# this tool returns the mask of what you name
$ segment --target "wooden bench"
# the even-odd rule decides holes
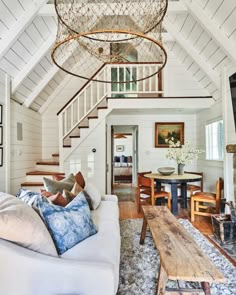
[[[210,287],[209,283],[216,282],[221,283],[225,282],[224,276],[219,272],[215,266],[203,252],[199,248],[195,242],[170,211],[164,206],[142,206],[144,217],[140,240],[140,244],[143,244],[145,239],[147,224],[149,227],[155,244],[160,256],[160,266],[157,290],[157,295],[170,294],[168,295],[181,294],[203,294],[210,295]],[[197,282],[201,283],[202,289],[167,289],[166,286],[168,279],[186,281]]]

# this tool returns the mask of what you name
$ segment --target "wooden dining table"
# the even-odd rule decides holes
[[[178,215],[178,185],[181,185],[181,208],[187,208],[187,184],[188,182],[192,182],[201,181],[202,176],[200,175],[195,174],[185,173],[182,175],[174,174],[168,175],[164,175],[157,173],[150,173],[143,176],[154,179],[156,184],[157,190],[160,191],[161,189],[161,184],[170,184],[171,188],[171,192],[172,202],[171,211],[174,215]]]

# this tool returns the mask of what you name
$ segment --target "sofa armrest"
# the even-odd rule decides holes
[[[16,294],[21,295],[40,295],[44,294],[57,295],[79,294],[90,295],[110,295],[116,293],[115,286],[115,279],[113,276],[112,265],[105,263],[67,259],[58,257],[53,257],[38,253],[4,240],[0,239],[0,260],[1,294],[5,294],[12,295]]]
[[[118,197],[115,195],[110,194],[107,194],[103,195],[101,199],[103,200],[101,201],[112,201],[118,203]]]

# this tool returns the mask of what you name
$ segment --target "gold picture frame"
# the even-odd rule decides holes
[[[167,140],[173,139],[174,142],[179,141],[182,146],[184,143],[184,122],[156,122],[155,125],[155,147],[158,148],[168,148],[169,146]]]

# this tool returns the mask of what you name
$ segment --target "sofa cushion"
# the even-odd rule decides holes
[[[100,204],[102,196],[101,195],[99,191],[94,185],[90,183],[86,183],[85,190],[86,192],[89,196],[92,201],[92,204],[93,210],[96,210]]]
[[[58,254],[62,254],[80,242],[97,232],[92,220],[88,204],[82,192],[81,192],[65,207],[58,206],[43,202],[39,202],[39,211],[47,226],[50,232],[53,239],[58,252]]]
[[[118,284],[119,271],[120,253],[120,239],[119,216],[119,211],[118,206],[116,202],[106,200],[108,201],[102,201],[97,209],[91,212],[92,219],[95,225],[98,230],[97,234],[92,236],[81,243],[70,249],[61,256],[63,258],[82,261],[87,261],[92,263],[103,264],[111,265],[114,273],[114,277],[116,281],[116,284]]]
[[[46,198],[40,193],[31,191],[26,189],[19,189],[19,190],[16,195],[16,197],[20,199],[27,204],[31,206],[33,206],[37,207],[38,203],[39,200],[43,201],[48,202]]]
[[[64,179],[60,181],[53,180],[45,177],[43,177],[43,180],[45,188],[47,191],[52,193],[55,194],[58,192],[62,193],[63,191],[63,189],[69,190],[70,191],[72,189],[75,182],[75,178],[73,174],[70,174],[69,176]]]
[[[0,193],[0,237],[9,241],[14,242],[22,246],[30,249],[44,254],[53,256],[57,256],[57,252],[52,239],[45,225],[41,219],[35,211],[28,205],[14,196],[4,193]],[[41,203],[45,203],[42,200]]]

